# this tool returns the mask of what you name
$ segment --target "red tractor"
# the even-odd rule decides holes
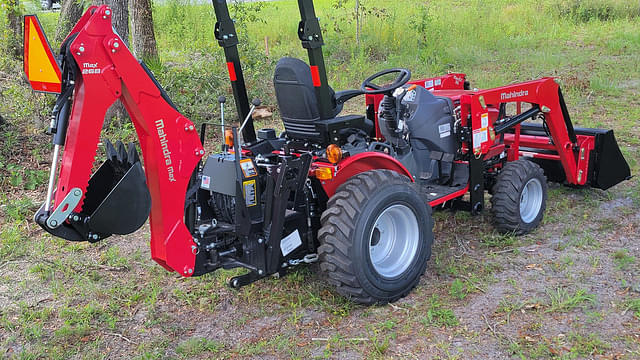
[[[45,231],[68,240],[96,242],[113,234],[129,234],[143,225],[149,215],[152,258],[165,268],[190,278],[224,268],[246,268],[248,273],[230,279],[230,285],[236,288],[276,273],[283,275],[294,265],[318,261],[321,270],[342,295],[364,304],[392,302],[410,293],[425,270],[433,241],[431,208],[450,206],[478,213],[484,210],[485,189],[491,194],[491,209],[497,230],[523,235],[540,225],[547,202],[547,180],[571,186],[606,189],[630,177],[630,171],[611,130],[583,129],[573,127],[557,80],[547,78],[485,90],[471,89],[463,73],[412,81],[409,69],[387,69],[366,79],[358,90],[334,92],[328,84],[322,53],[323,38],[311,0],[298,0],[301,17],[297,33],[309,56],[309,65],[298,59],[282,58],[275,67],[274,86],[285,131],[279,135],[271,128],[255,133],[237,50],[238,39],[225,0],[213,0],[217,21],[214,35],[224,49],[241,126],[216,125],[226,136],[222,149],[205,156],[203,142],[206,124],[197,132],[194,123],[181,114],[144,63],[136,59],[113,30],[108,6],[90,7],[65,40],[56,60],[34,16],[25,17],[25,69],[34,89],[58,93],[51,129],[55,148],[47,199],[34,218]],[[106,143],[107,161],[91,176],[106,109],[118,99],[123,102],[135,126],[144,161],[144,168],[133,145]],[[340,115],[345,101],[365,94],[366,115]],[[396,79],[382,86],[375,81],[392,73]],[[59,148],[65,148],[58,172]],[[49,79],[41,74],[51,67]]]

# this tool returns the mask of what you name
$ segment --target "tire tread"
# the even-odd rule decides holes
[[[356,302],[364,304],[382,304],[395,301],[407,295],[417,284],[426,267],[421,270],[420,274],[411,286],[404,291],[391,298],[385,299],[379,299],[367,294],[357,278],[353,262],[348,258],[353,246],[351,239],[354,233],[358,214],[364,206],[367,199],[374,195],[379,186],[395,184],[405,184],[410,182],[408,178],[390,170],[374,170],[358,174],[339,186],[336,192],[327,203],[327,209],[321,216],[322,227],[318,232],[318,238],[321,245],[318,250],[320,269],[329,283],[335,285],[338,293]]]

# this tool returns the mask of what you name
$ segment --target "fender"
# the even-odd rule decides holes
[[[334,176],[331,180],[322,181],[322,186],[328,197],[332,197],[339,186],[350,178],[360,173],[372,170],[385,169],[394,171],[409,178],[414,183],[413,177],[410,173],[399,161],[389,155],[381,152],[367,151],[347,158],[338,163],[336,172]]]

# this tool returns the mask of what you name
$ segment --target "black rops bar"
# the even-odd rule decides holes
[[[333,98],[328,84],[325,64],[322,50],[323,40],[318,18],[316,16],[312,0],[298,0],[298,4],[300,12],[301,18],[298,29],[298,36],[302,43],[303,48],[307,49],[317,99],[321,119],[328,119],[334,117],[333,110],[334,109]]]
[[[224,49],[225,56],[229,69],[229,73],[235,101],[240,123],[248,116],[250,110],[246,87],[239,56],[237,45],[239,43],[234,23],[230,17],[226,1],[224,0],[212,0],[217,21],[215,25],[214,35],[220,46]],[[257,141],[252,118],[249,119],[242,132],[243,140],[250,143]]]

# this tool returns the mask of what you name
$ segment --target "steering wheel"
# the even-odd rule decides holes
[[[377,73],[367,78],[362,84],[360,90],[365,94],[376,94],[389,93],[405,84],[410,80],[411,74],[410,70],[402,68],[392,68]],[[373,79],[374,80],[380,77],[392,73],[398,73],[398,75],[392,83],[385,86],[380,86],[373,83]]]

